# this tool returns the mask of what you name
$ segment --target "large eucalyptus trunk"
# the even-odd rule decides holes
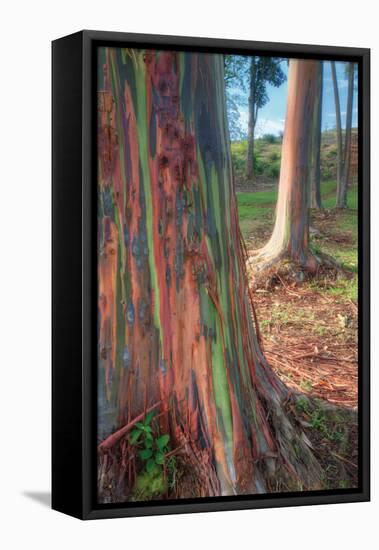
[[[317,267],[316,259],[309,249],[309,212],[308,208],[309,180],[309,170],[312,147],[312,125],[314,117],[319,76],[319,65],[317,61],[291,59],[289,63],[288,84],[288,96],[282,152],[279,185],[275,224],[271,238],[265,246],[256,253],[256,266],[259,271],[271,266],[285,257],[303,268],[312,271]]]
[[[314,488],[319,486],[320,473],[318,465],[297,428],[287,418],[283,405],[288,391],[270,369],[261,351],[252,316],[233,185],[225,108],[223,60],[221,55],[111,48],[101,48],[99,54],[98,149],[99,161],[98,178],[99,308],[98,418],[99,456],[98,497],[100,502],[128,501],[137,469],[127,436],[128,426],[152,408],[156,409],[162,433],[170,433],[173,450],[179,449],[181,459],[194,473],[193,489],[178,485],[177,497],[212,496]]]
[[[256,114],[257,113],[256,106],[256,70],[255,57],[253,56],[250,61],[249,78],[249,86],[248,109],[248,124],[247,149],[246,178],[250,181],[252,181],[254,177],[254,142],[255,136]]]
[[[311,145],[310,162],[309,183],[310,187],[309,204],[311,208],[319,209],[322,207],[321,200],[321,144],[322,122],[322,110],[323,88],[323,62],[319,60],[317,70],[317,88],[315,97],[314,114],[311,135]]]
[[[340,185],[337,186],[337,199],[336,204],[337,208],[347,208],[347,190],[350,176],[351,164],[352,134],[353,95],[354,93],[354,63],[350,62],[349,61],[347,70],[348,82],[348,91],[347,104],[346,121],[345,138],[343,158],[343,165]]]

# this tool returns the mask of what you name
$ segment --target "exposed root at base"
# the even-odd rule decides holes
[[[250,288],[255,289],[262,288],[269,290],[277,286],[282,286],[286,288],[297,286],[305,282],[321,276],[322,277],[335,280],[342,272],[345,276],[348,272],[337,262],[329,255],[322,253],[314,254],[310,253],[307,261],[303,263],[294,260],[284,253],[275,259],[268,259],[264,260],[257,255],[255,251],[249,251],[246,262],[249,279]]]
[[[322,468],[321,480],[323,487],[327,489],[354,488],[358,486],[358,419],[357,410],[336,406],[326,401],[315,399],[299,393],[294,393],[292,399],[288,402],[287,413],[289,408],[297,423],[305,433],[311,444],[311,448],[315,457]]]

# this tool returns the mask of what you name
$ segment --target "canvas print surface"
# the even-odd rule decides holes
[[[98,47],[97,66],[98,331],[97,400],[97,503],[106,504],[352,488],[358,485],[357,370],[358,260],[357,246],[358,128],[357,102],[358,76],[355,63],[113,47]]]

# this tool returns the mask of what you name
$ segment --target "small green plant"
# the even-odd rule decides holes
[[[132,498],[134,501],[149,500],[159,497],[167,492],[168,486],[167,480],[164,475],[162,468],[155,464],[150,474],[145,470],[138,474],[132,490]]]
[[[308,392],[312,390],[312,385],[310,381],[306,379],[301,379],[300,384],[301,389]]]
[[[344,434],[339,430],[331,432],[328,426],[328,419],[322,407],[322,403],[316,399],[312,400],[317,407],[313,408],[306,396],[300,396],[296,402],[296,409],[299,414],[307,415],[308,419],[308,423],[309,427],[321,433],[325,437],[332,441],[338,442],[339,443],[344,441]]]
[[[345,435],[344,437],[344,433],[338,430],[330,434],[330,440],[340,443],[343,442]]]
[[[310,409],[309,400],[304,396],[300,396],[296,401],[296,409],[298,413],[301,413],[309,415],[310,413]]]
[[[335,159],[337,156],[337,149],[331,149],[326,153],[326,157],[330,159]]]
[[[326,436],[328,436],[328,432],[326,422],[326,418],[324,412],[319,409],[315,409],[312,413],[311,415],[310,422],[312,428],[316,429]]]
[[[350,485],[349,480],[345,479],[343,479],[339,481],[339,488],[344,489],[350,488],[349,487]]]
[[[275,161],[279,160],[279,153],[277,151],[273,151],[271,152],[270,152],[269,156],[269,160],[271,161]]]
[[[271,321],[269,319],[265,319],[261,321],[260,326],[261,330],[265,330],[265,329],[270,327]]]
[[[276,178],[279,177],[280,171],[280,162],[278,161],[274,161],[276,162],[272,162],[268,167],[267,171],[267,175],[272,178]]]
[[[261,158],[256,154],[254,154],[253,164],[254,166],[254,170],[257,175],[262,175],[264,171],[265,165]]]
[[[167,434],[159,434],[159,426],[156,424],[153,431],[152,424],[155,412],[151,410],[141,422],[137,422],[129,437],[130,444],[138,449],[138,456],[144,464],[147,473],[151,474],[156,467],[163,468],[166,458],[165,456],[169,450],[169,444],[170,436]]]

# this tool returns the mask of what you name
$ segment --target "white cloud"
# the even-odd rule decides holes
[[[255,130],[255,136],[260,137],[263,135],[268,133],[278,135],[279,133],[284,131],[284,125],[285,121],[284,118],[272,119],[264,118],[260,118],[258,115],[258,119]],[[248,109],[240,109],[240,121],[241,127],[245,133],[247,133],[248,123]]]
[[[258,119],[256,130],[256,137],[260,137],[265,134],[271,134],[278,135],[279,133],[284,131],[284,119],[266,119],[260,120]]]

